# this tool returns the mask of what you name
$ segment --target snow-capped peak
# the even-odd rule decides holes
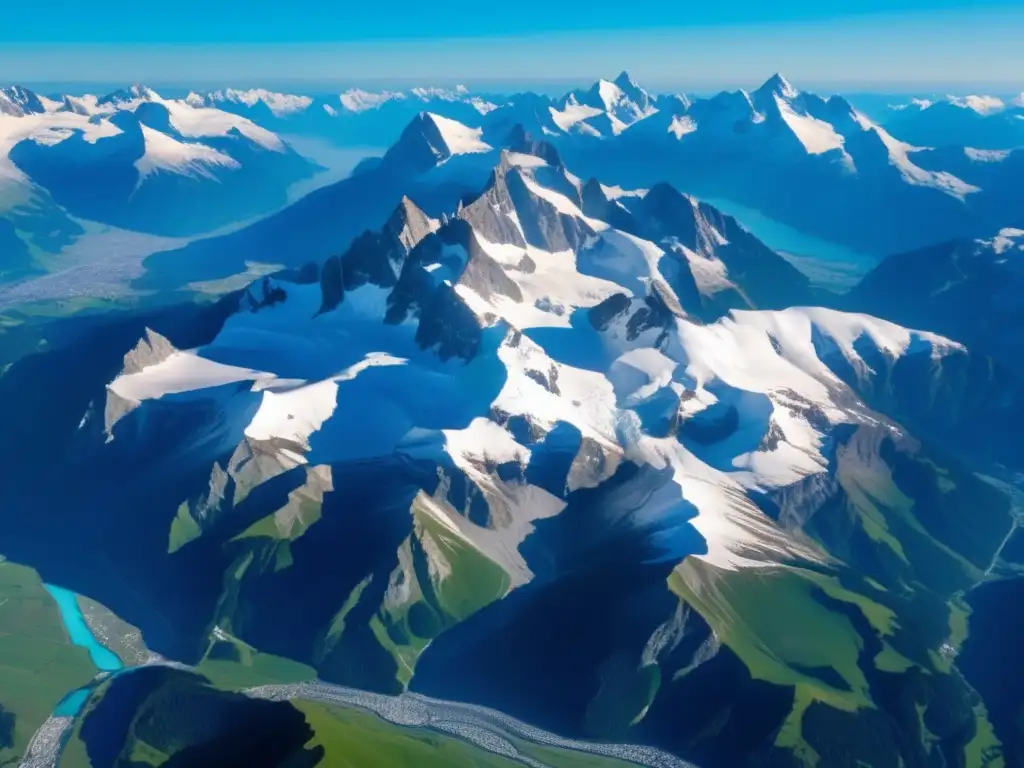
[[[30,90],[21,86],[14,86],[0,88],[0,114],[15,116],[21,116],[27,114],[41,113],[47,110],[41,98]]]
[[[385,166],[400,169],[404,173],[423,173],[446,162],[454,156],[489,152],[493,147],[481,140],[482,128],[472,128],[449,118],[425,111],[418,114],[403,131],[398,141],[388,150],[382,161]]]
[[[623,70],[614,80],[614,84],[624,90],[635,89],[641,88],[627,70]]]
[[[343,108],[351,112],[359,113],[374,109],[378,109],[384,104],[390,101],[401,101],[407,98],[404,93],[391,91],[371,92],[357,88],[353,88],[341,94],[339,100]]]
[[[253,107],[260,103],[264,104],[277,117],[303,112],[314,103],[311,97],[270,91],[263,88],[243,90],[227,88],[229,89],[219,90],[204,95],[191,92],[184,101],[195,107],[210,106],[223,102],[231,102]]]
[[[472,154],[490,151],[492,148],[481,140],[482,128],[471,128],[454,120],[429,112],[424,116],[435,125],[450,155]]]
[[[472,106],[480,113],[484,115],[498,107],[478,96],[472,96],[464,85],[457,85],[452,89],[437,87],[415,87],[405,91],[391,91],[387,90],[376,92],[367,91],[359,88],[349,89],[340,95],[339,100],[343,108],[348,111],[358,113],[380,108],[389,102],[400,102],[413,100],[429,104],[433,102],[462,102]]]
[[[108,105],[120,107],[146,101],[160,101],[162,100],[158,93],[149,87],[139,84],[135,84],[128,88],[116,90],[97,100],[97,105]]]
[[[141,128],[145,147],[143,156],[134,162],[139,174],[137,185],[141,185],[148,176],[160,171],[164,171],[195,178],[202,177],[209,179],[216,179],[211,169],[218,166],[229,169],[237,169],[241,166],[236,160],[214,149],[198,143],[184,143],[142,124]]]
[[[998,97],[982,95],[967,95],[962,97],[948,96],[947,100],[955,106],[971,110],[982,116],[993,114],[1004,111],[1007,107],[1004,101]]]
[[[775,73],[753,93],[756,95],[762,95],[766,96],[770,94],[778,96],[784,99],[792,99],[797,97],[800,92],[783,76],[779,73]]]

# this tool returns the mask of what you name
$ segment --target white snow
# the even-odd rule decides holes
[[[342,93],[339,97],[340,103],[346,110],[357,113],[379,108],[384,104],[390,101],[401,101],[407,98],[404,93],[388,91],[376,92],[370,92],[356,88]]]
[[[683,136],[696,132],[698,130],[698,126],[694,119],[687,115],[682,115],[673,117],[668,128],[668,132],[674,135],[677,139],[682,139]]]
[[[1006,110],[1006,104],[1000,99],[994,96],[978,95],[968,95],[963,97],[948,96],[948,101],[956,106],[974,111],[980,115],[986,116]]]
[[[456,285],[456,291],[478,315],[493,314],[504,319],[521,330],[537,327],[558,327],[569,328],[572,311],[581,307],[593,307],[615,293],[621,291],[621,287],[612,282],[580,273],[577,268],[576,255],[571,251],[551,253],[531,246],[521,248],[517,246],[491,243],[478,234],[473,234],[481,248],[504,269],[506,273],[517,283],[523,295],[523,302],[517,302],[499,294],[485,300],[466,285]],[[532,272],[519,272],[514,269],[525,255],[533,261],[536,269]]]
[[[41,145],[52,146],[60,143],[77,133],[81,134],[84,140],[90,143],[121,134],[121,129],[108,121],[91,121],[88,116],[69,112],[46,112],[41,114],[27,114],[23,116],[0,115],[0,179],[4,178],[25,182],[28,177],[9,160],[9,152],[19,142],[29,140]]]
[[[533,194],[549,203],[560,213],[582,220],[598,232],[609,228],[605,222],[587,217],[576,204],[563,194],[540,184],[529,172],[523,172],[522,176],[524,183]]]
[[[995,253],[1001,255],[1013,250],[1024,251],[1024,230],[1013,228],[1004,228],[989,242]]]
[[[677,243],[673,248],[675,252],[680,254],[686,259],[698,289],[704,296],[709,296],[724,290],[737,289],[736,285],[729,279],[727,267],[720,259],[710,254],[703,254],[697,253],[687,247]]]
[[[184,143],[145,125],[141,125],[144,142],[144,155],[133,163],[140,174],[137,186],[142,184],[146,178],[152,174],[163,171],[191,177],[203,177],[214,181],[216,177],[211,169],[217,167],[235,170],[241,167],[239,163],[231,157],[204,145],[196,143]]]
[[[809,115],[796,112],[789,102],[775,94],[774,99],[783,119],[810,154],[820,154],[842,148],[844,143],[843,137],[836,132],[832,125]]]
[[[275,116],[279,117],[304,111],[312,105],[313,99],[307,96],[276,92],[261,88],[244,90],[234,89],[228,89],[215,91],[208,96],[215,102],[220,101],[227,101],[244,104],[249,107],[253,107],[262,102],[268,107]],[[205,98],[196,94],[190,94],[185,101],[195,107],[201,107],[205,105]]]
[[[119,375],[107,387],[124,399],[137,403],[171,394],[175,394],[249,380],[254,382],[272,379],[273,375],[246,368],[221,364],[200,356],[193,351],[176,351],[162,361],[131,374]]]
[[[438,263],[421,265],[436,285],[446,280],[484,325],[476,358],[442,361],[415,341],[419,318],[413,312],[400,326],[383,323],[391,290],[369,285],[348,293],[337,310],[319,315],[320,285],[287,285],[284,302],[232,316],[203,354],[246,362],[251,368],[220,365],[190,353],[176,353],[163,362],[112,382],[111,390],[133,401],[238,381],[254,381],[251,389],[262,393],[259,408],[243,432],[247,438],[290,442],[276,447],[283,466],[349,460],[399,453],[414,458],[449,456],[483,494],[494,515],[480,526],[440,498],[420,493],[415,507],[507,570],[516,586],[532,576],[518,549],[537,519],[559,513],[564,501],[525,482],[500,480],[493,465],[529,462],[533,455],[492,414],[522,415],[541,430],[572,424],[604,454],[572,482],[595,485],[615,472],[622,457],[669,470],[673,479],[618,522],[641,526],[697,515],[689,522],[706,540],[707,554],[696,556],[721,569],[769,566],[796,556],[817,559],[821,554],[775,524],[746,495],[752,489],[768,492],[825,471],[828,425],[878,422],[879,416],[860,403],[821,357],[838,353],[862,376],[872,373],[858,346],[868,342],[889,360],[912,354],[939,358],[961,347],[945,339],[862,315],[815,308],[734,312],[715,323],[697,324],[677,313],[662,326],[629,339],[616,326],[600,332],[575,312],[624,293],[638,309],[655,283],[662,285],[663,247],[584,216],[576,202],[540,181],[555,170],[528,155],[506,155],[529,191],[563,214],[585,222],[597,233],[576,253],[492,243],[473,232],[477,244],[522,291],[522,302],[493,293],[485,297],[462,282],[448,261],[464,261],[473,247],[454,246]],[[644,405],[675,404],[681,419],[700,418],[709,409],[734,407],[739,423],[734,433],[708,446],[684,436],[652,437],[641,419]],[[723,263],[711,255],[666,242],[687,260],[702,292],[734,287]],[[452,151],[482,152],[479,131],[433,116]],[[1024,232],[1004,229],[993,242],[1000,253],[1012,248]],[[702,234],[711,244],[724,244],[722,235],[701,220]],[[610,199],[641,194],[607,186]],[[510,220],[522,230],[521,211]]]
[[[206,138],[229,137],[239,134],[268,150],[279,152],[285,152],[285,144],[277,135],[261,127],[246,118],[213,108],[192,106],[184,101],[172,100],[164,100],[157,97],[154,100],[166,107],[169,113],[170,124],[181,136],[189,138]]]
[[[563,132],[568,132],[588,119],[603,114],[602,110],[596,107],[580,104],[573,99],[560,110],[553,107],[549,107],[552,120]]]
[[[333,378],[322,381],[305,384],[281,391],[264,390],[259,408],[244,433],[247,437],[257,440],[268,440],[276,438],[292,441],[309,450],[309,436],[317,431],[332,414],[337,404],[338,384]]]
[[[457,155],[482,153],[491,151],[492,147],[481,140],[483,128],[471,128],[454,120],[431,113],[427,113],[428,117],[435,123],[451,155]]]
[[[962,200],[968,195],[981,191],[978,187],[968,184],[950,173],[943,171],[927,171],[914,164],[910,158],[910,154],[921,149],[897,139],[879,126],[868,123],[871,129],[876,131],[888,150],[891,165],[897,168],[905,181],[913,185],[933,188]]]
[[[900,111],[914,108],[922,111],[932,106],[934,102],[928,99],[912,98],[908,104],[901,104],[889,105],[889,109]]]
[[[467,428],[459,430],[442,430],[449,454],[456,458],[456,463],[462,465],[461,459],[469,459],[474,461],[502,463],[517,462],[524,465],[528,463],[531,455],[530,450],[517,443],[506,430],[486,418],[478,417],[473,420]]]
[[[1002,162],[1010,156],[1011,150],[982,150],[970,148],[964,148],[964,155],[974,162],[992,163],[997,162]]]

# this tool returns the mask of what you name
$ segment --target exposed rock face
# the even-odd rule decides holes
[[[551,166],[557,168],[564,168],[562,161],[555,146],[549,142],[538,140],[528,134],[522,124],[516,124],[504,142],[504,146],[510,151],[538,157],[542,159]]]
[[[991,356],[1018,372],[1024,371],[1024,344],[1019,329],[1024,319],[1024,302],[1021,290],[1024,280],[1021,259],[1024,254],[1024,230],[1003,230],[991,239],[955,241],[916,251],[888,256],[836,304],[845,309],[865,312],[901,323],[930,328]]]
[[[965,688],[936,650],[948,642],[958,596],[982,578],[1014,524],[1008,502],[970,469],[930,448],[1024,424],[1024,395],[947,339],[868,317],[813,307],[728,312],[780,300],[771,283],[789,272],[727,218],[664,185],[639,193],[579,181],[548,158],[506,151],[482,195],[439,223],[405,200],[381,232],[367,234],[323,270],[320,285],[275,278],[257,283],[218,337],[194,354],[243,376],[223,386],[223,368],[186,393],[148,366],[170,347],[148,336],[124,367],[148,379],[129,448],[101,446],[87,458],[110,476],[122,476],[130,449],[142,445],[147,462],[178,474],[155,491],[146,475],[122,496],[90,489],[92,508],[130,531],[141,548],[168,541],[170,551],[127,553],[141,594],[163,599],[194,628],[187,641],[202,652],[210,625],[255,648],[313,666],[322,679],[384,692],[449,693],[602,736],[630,732],[710,765],[786,764],[803,747],[777,743],[779,734],[817,744],[823,761],[850,745],[804,717],[813,705],[832,718],[863,717],[844,730],[867,742],[877,718],[911,717],[906,733],[920,735],[919,693],[942,700],[931,685]],[[886,758],[923,766],[930,743],[885,747]],[[1006,467],[1024,468],[1020,449],[990,439]],[[974,383],[985,382],[987,407],[971,395]],[[778,615],[800,619],[800,633]]]
[[[356,239],[344,255],[330,257],[325,263],[321,274],[322,301],[320,312],[327,312],[337,307],[343,301],[345,292],[368,283],[385,288],[395,286],[409,252],[438,227],[438,222],[428,216],[407,197],[403,197],[401,202],[380,232],[366,232]]]
[[[506,163],[502,163],[495,169],[484,193],[469,205],[461,208],[458,215],[490,242],[520,246],[526,246],[523,234],[515,224],[512,216],[515,212],[515,207],[507,186],[506,177],[514,169]]]
[[[380,167],[384,172],[405,173],[419,173],[434,167],[440,162],[451,157],[451,152],[433,116],[423,111],[405,128],[399,139],[385,154]]]
[[[144,336],[134,348],[125,355],[121,376],[140,372],[145,368],[159,363],[165,360],[177,351],[168,339],[151,329],[147,328]]]
[[[32,114],[39,114],[45,112],[45,108],[38,96],[29,89],[17,85],[0,89],[0,114],[16,117]]]

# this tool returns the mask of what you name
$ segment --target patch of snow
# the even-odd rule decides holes
[[[673,135],[678,139],[682,139],[683,136],[696,132],[698,128],[696,121],[691,117],[687,115],[682,115],[673,117],[667,131]]]
[[[243,104],[252,107],[261,102],[267,106],[275,116],[279,117],[304,111],[312,105],[313,99],[306,96],[275,92],[264,89],[252,89],[246,90],[226,89],[222,91],[216,91],[209,95],[215,101],[229,101]],[[187,97],[186,102],[193,106],[199,107],[204,105],[202,100],[197,103]]]
[[[836,132],[833,126],[808,114],[801,114],[795,111],[789,102],[778,95],[773,96],[783,119],[810,154],[822,154],[836,149],[843,150],[844,138]]]
[[[992,96],[978,95],[968,95],[963,97],[951,96],[947,97],[949,102],[954,105],[965,109],[969,109],[982,116],[986,116],[1006,110],[1006,105],[1001,99]]]
[[[1003,228],[989,243],[996,254],[1002,255],[1012,250],[1019,250],[1024,251],[1024,230],[1013,228]]]
[[[554,124],[564,132],[570,132],[573,128],[582,124],[588,119],[603,114],[600,108],[577,103],[573,97],[560,111],[553,107],[548,107]],[[596,133],[595,129],[590,128],[590,133]]]
[[[407,97],[404,93],[388,91],[376,92],[370,92],[355,88],[342,93],[339,97],[340,103],[346,110],[357,113],[379,108],[384,104],[390,101],[404,101]]]
[[[230,137],[234,135],[240,135],[271,151],[282,152],[286,150],[284,142],[275,134],[265,129],[248,119],[219,109],[193,106],[184,101],[172,100],[164,100],[157,97],[153,99],[167,108],[171,126],[182,136],[188,138],[203,138]]]
[[[254,382],[265,379],[272,379],[274,375],[242,367],[223,364],[201,357],[192,351],[176,351],[160,362],[146,367],[137,372],[119,376],[108,385],[109,389],[124,399],[137,403],[171,394],[176,394],[250,380]]]
[[[202,144],[181,142],[169,136],[144,125],[140,125],[144,142],[144,155],[133,163],[139,173],[138,186],[150,175],[162,171],[193,177],[202,177],[215,180],[216,176],[211,169],[217,167],[234,170],[241,167],[239,163],[229,156]]]
[[[1011,154],[1011,150],[982,150],[970,148],[964,148],[964,153],[967,158],[975,162],[991,163],[1004,161]]]
[[[914,164],[910,158],[910,153],[921,149],[896,139],[883,128],[872,124],[864,118],[868,126],[878,134],[888,151],[891,165],[897,168],[905,181],[913,185],[933,188],[962,200],[969,194],[980,192],[979,188],[967,183],[950,173],[943,171],[927,171]]]
[[[483,128],[471,128],[454,120],[431,113],[427,113],[428,117],[435,123],[450,153],[456,155],[482,153],[491,151],[492,147],[481,140]]]

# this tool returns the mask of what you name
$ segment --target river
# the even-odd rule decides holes
[[[397,726],[423,728],[455,736],[490,752],[516,760],[532,768],[548,768],[544,764],[522,753],[515,745],[516,740],[552,747],[614,758],[653,768],[695,768],[692,764],[655,748],[634,745],[595,743],[567,739],[531,726],[494,710],[474,705],[431,698],[417,694],[387,696],[317,681],[305,683],[261,686],[243,691],[251,697],[275,700],[305,699],[345,707],[355,707],[368,711]],[[69,692],[56,707],[53,714],[37,731],[19,768],[56,768],[64,743],[91,692],[87,687]],[[46,583],[45,587],[57,603],[63,622],[73,643],[86,648],[102,676],[129,670],[114,653],[100,643],[91,630],[81,610],[75,592]],[[189,668],[173,662],[155,661],[154,663],[185,669]]]

